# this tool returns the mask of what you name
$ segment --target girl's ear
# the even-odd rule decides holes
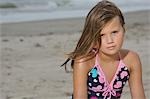
[[[93,48],[92,51],[95,53],[97,53],[97,48]]]
[[[94,45],[93,48],[95,49],[99,49],[100,47],[100,42],[97,41]]]
[[[93,42],[91,45],[89,50],[91,50],[88,52],[93,52],[97,53],[98,49],[99,49],[99,45],[98,40],[97,42]]]

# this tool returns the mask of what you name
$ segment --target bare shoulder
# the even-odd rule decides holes
[[[126,49],[122,49],[121,51],[122,55],[125,60],[129,60],[128,61],[133,63],[134,62],[139,61],[139,56],[137,52],[130,50]]]
[[[91,64],[93,59],[89,59],[88,57],[84,57],[84,59],[81,55],[80,57],[78,57],[74,60],[73,69],[73,92],[74,98],[78,99],[82,97],[84,99],[86,99],[87,95],[87,80],[88,76],[87,75],[89,71],[90,67]]]
[[[81,70],[86,73],[88,73],[88,72],[92,67],[94,64],[95,57],[89,56],[91,57],[86,57],[82,58],[84,57],[79,57],[75,59],[74,63],[74,67],[73,65],[74,69]]]
[[[131,71],[133,68],[137,68],[137,66],[141,66],[140,58],[137,52],[130,50],[126,49],[122,49],[121,52],[121,54],[126,65],[127,64],[129,67]]]

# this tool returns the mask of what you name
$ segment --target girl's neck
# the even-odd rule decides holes
[[[104,53],[100,52],[101,53],[98,53],[101,61],[108,62],[106,63],[114,62],[116,62],[114,61],[121,59],[119,57],[119,53],[117,53],[113,55],[108,55]]]

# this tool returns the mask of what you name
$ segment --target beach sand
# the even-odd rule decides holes
[[[11,23],[0,24],[1,32],[1,39],[0,37],[1,43],[1,54],[0,52],[1,58],[0,69],[1,73],[0,78],[0,99],[70,99],[72,92],[72,73],[66,73],[64,69],[59,66],[64,62],[67,57],[66,54],[73,50],[81,34],[84,22],[84,18],[74,18],[72,19],[47,20],[29,22]],[[149,68],[150,60],[150,16],[150,11],[139,11],[133,12],[125,13],[126,27],[126,34],[125,41],[123,47],[129,49],[136,51],[140,56],[142,64],[143,72],[143,80],[145,92],[147,99],[150,99],[150,66]],[[130,99],[130,91],[127,83],[123,91],[122,99]],[[68,68],[70,67],[68,63]]]

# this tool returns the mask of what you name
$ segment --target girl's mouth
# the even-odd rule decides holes
[[[111,50],[115,48],[115,46],[110,46],[106,48],[109,49]]]

